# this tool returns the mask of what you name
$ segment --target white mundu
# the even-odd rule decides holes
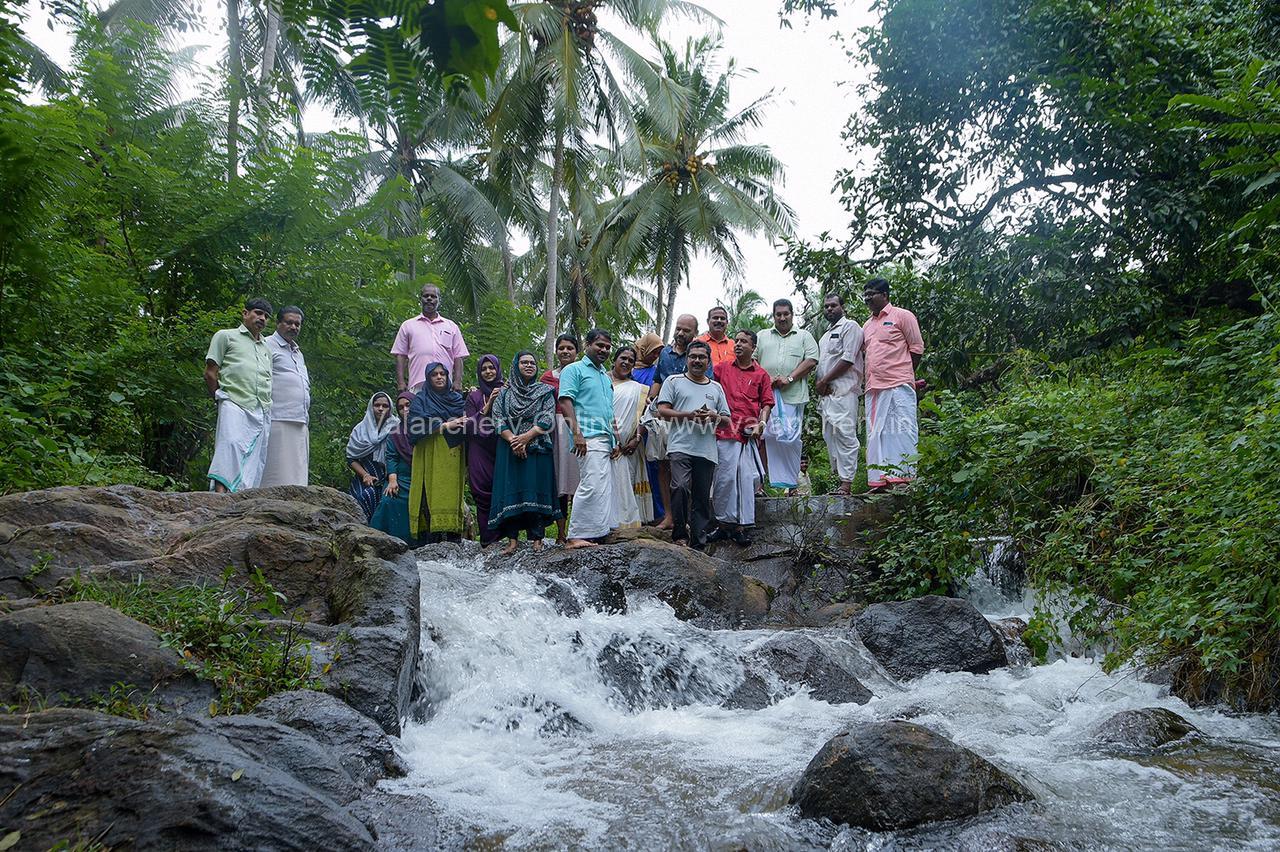
[[[841,362],[846,362],[851,365],[843,374],[830,383],[830,393],[819,398],[819,410],[823,424],[823,435],[833,471],[842,482],[852,482],[856,476],[860,446],[858,436],[859,402],[862,391],[864,373],[863,332],[861,326],[847,318],[841,318],[820,338],[817,377],[822,379]]]

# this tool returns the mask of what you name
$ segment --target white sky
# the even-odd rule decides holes
[[[854,87],[848,84],[861,77],[864,71],[847,57],[843,46],[833,38],[838,31],[851,36],[857,28],[872,23],[871,0],[846,0],[837,19],[809,23],[801,16],[792,17],[792,29],[779,27],[780,0],[702,0],[698,3],[723,22],[724,56],[733,56],[744,75],[735,84],[731,96],[737,109],[773,88],[775,97],[762,126],[749,140],[768,145],[787,169],[782,195],[796,212],[796,233],[804,239],[828,231],[841,235],[848,221],[832,188],[835,171],[851,161],[840,135],[848,116],[856,108]],[[742,238],[746,272],[742,285],[759,293],[767,300],[793,296],[793,285],[777,250],[763,237]],[[693,313],[703,325],[706,312],[727,292],[719,272],[709,260],[698,258],[691,269],[691,287],[678,295],[675,311]],[[21,25],[26,36],[64,65],[70,60],[71,35],[60,24],[49,29],[47,15],[40,9],[38,0],[26,0]],[[207,45],[197,61],[214,65],[222,45],[221,3],[203,1],[208,30],[178,36],[178,44]],[[686,38],[704,32],[707,24],[681,20],[670,25],[666,36],[673,44],[682,45]],[[334,128],[333,117],[319,107],[310,109],[303,118],[307,131],[322,131]]]

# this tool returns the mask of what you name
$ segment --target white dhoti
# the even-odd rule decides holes
[[[572,539],[594,539],[603,537],[617,527],[617,517],[612,478],[613,464],[609,456],[611,449],[611,439],[603,437],[587,438],[587,454],[579,460],[580,481],[573,497],[573,506],[568,523],[567,536]]]
[[[631,456],[622,455],[610,461],[611,470],[612,500],[615,510],[616,527],[639,527],[642,521],[639,505],[633,486],[634,469],[632,461],[640,455],[638,451]]]
[[[299,422],[271,420],[267,457],[259,487],[267,487],[279,485],[309,485],[309,429],[306,423]]]
[[[764,439],[768,462],[768,474],[771,486],[779,488],[795,488],[799,481],[802,452],[802,432],[805,403],[791,404],[783,402],[780,393],[774,390],[775,406],[765,428]]]
[[[819,411],[822,417],[824,441],[826,445],[833,473],[843,482],[852,482],[856,476],[860,447],[858,435],[859,396],[856,391],[841,395],[834,394],[821,397],[819,401]]]
[[[753,525],[755,520],[755,487],[760,480],[761,465],[755,441],[743,442],[733,440],[717,439],[718,458],[712,493],[713,512],[717,521],[730,524]]]
[[[221,483],[230,493],[258,487],[266,461],[269,438],[268,411],[261,409],[251,412],[236,404],[220,390],[214,452],[208,475],[210,490],[214,490],[215,483]]]
[[[918,447],[917,399],[913,383],[909,383],[882,390],[867,390],[866,395],[867,455],[867,472],[869,484],[909,481],[915,475],[915,463]]]

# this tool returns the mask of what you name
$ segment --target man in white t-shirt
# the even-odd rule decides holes
[[[671,509],[673,518],[672,539],[698,550],[705,548],[712,521],[711,492],[718,455],[715,433],[718,427],[731,425],[730,412],[722,386],[707,376],[711,358],[711,348],[706,342],[694,340],[686,348],[686,369],[684,373],[671,376],[664,381],[656,400],[656,415],[672,424],[666,446],[671,469]]]
[[[831,328],[820,338],[815,390],[819,397],[819,409],[823,425],[823,433],[832,469],[841,482],[836,494],[849,495],[856,475],[860,446],[857,431],[864,373],[863,332],[860,325],[846,317],[843,298],[834,292],[823,299],[823,313]]]

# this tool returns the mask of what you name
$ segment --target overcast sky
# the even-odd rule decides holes
[[[776,93],[762,126],[749,141],[769,145],[787,169],[782,194],[795,211],[798,235],[810,238],[826,230],[843,234],[848,220],[831,188],[836,170],[851,161],[840,137],[845,121],[854,108],[855,91],[849,83],[859,78],[862,70],[847,57],[843,46],[833,38],[838,30],[847,34],[873,21],[869,0],[847,0],[836,20],[807,22],[797,15],[790,30],[779,26],[780,0],[701,0],[700,4],[723,22],[724,55],[734,57],[745,75],[736,82],[731,94],[735,107],[744,106],[771,89]],[[793,286],[776,248],[766,238],[743,238],[746,274],[742,284],[770,300],[793,295]],[[691,312],[701,319],[727,290],[719,272],[709,260],[697,259],[691,271],[692,286],[677,297],[677,312]],[[22,27],[25,34],[63,64],[69,61],[71,40],[66,30],[57,25],[51,30],[37,0],[27,0]],[[221,4],[204,0],[208,30],[179,37],[179,43],[210,46],[199,54],[200,61],[212,66],[222,49]],[[667,39],[676,45],[706,30],[706,23],[679,20],[668,27]],[[310,110],[303,121],[309,131],[332,129],[333,118],[318,108]]]

